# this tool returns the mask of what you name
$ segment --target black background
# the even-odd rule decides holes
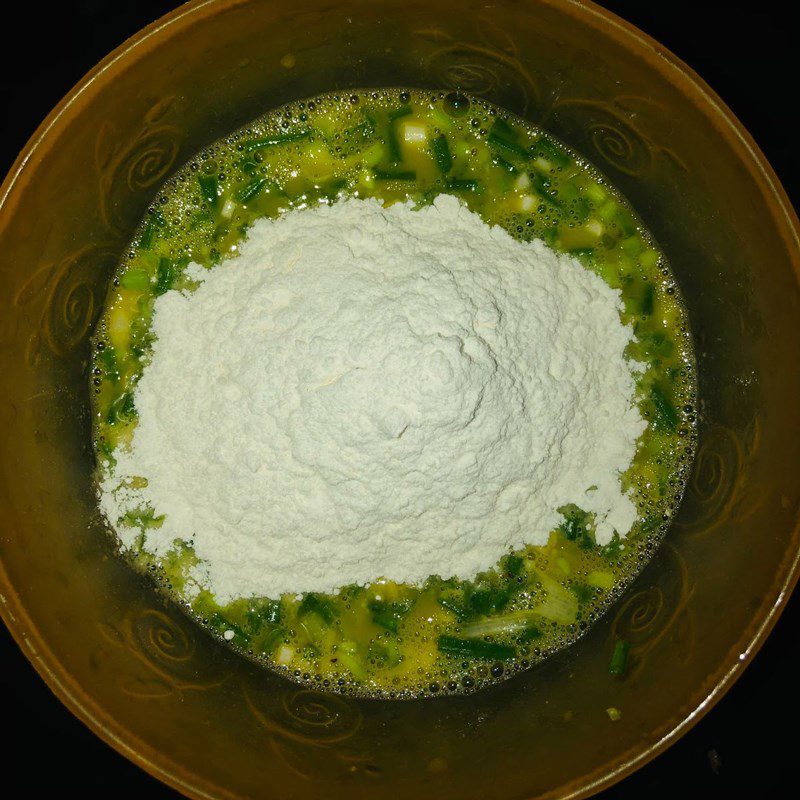
[[[798,160],[798,41],[800,4],[723,0],[604,0],[605,6],[649,33],[689,64],[714,87],[759,143],[796,205],[800,196]],[[798,756],[794,726],[799,714],[797,629],[800,621],[800,596],[796,593],[764,648],[740,680],[712,712],[671,749],[631,777],[599,796],[604,800],[682,796],[711,798],[772,797],[791,785]],[[19,651],[4,626],[0,625],[0,697],[4,698],[7,739],[2,752],[3,783],[12,798],[42,798],[57,794],[87,798],[178,798],[177,794],[135,767],[94,736],[61,706]],[[0,133],[0,170],[5,173],[40,121],[82,75],[114,47],[178,3],[153,0],[81,0],[38,11],[23,28],[5,28],[0,56],[0,87],[4,112]]]

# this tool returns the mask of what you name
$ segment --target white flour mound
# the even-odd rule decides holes
[[[519,243],[499,227],[491,228],[453,197],[442,196],[423,209],[353,199],[256,222],[237,256],[208,271],[191,264],[190,274],[203,283],[193,292],[170,291],[156,300],[153,329],[157,339],[134,396],[139,419],[129,451],[119,452],[101,487],[101,507],[125,546],[133,546],[141,531],[121,520],[127,510],[149,507],[165,518],[162,527],[146,530],[144,548],[157,556],[168,553],[178,538],[191,544],[201,562],[194,578],[223,604],[234,598],[328,591],[381,578],[418,584],[431,575],[469,579],[494,565],[512,548],[543,543],[563,518],[557,509],[571,502],[596,515],[598,543],[628,533],[638,513],[620,486],[620,473],[630,465],[645,424],[634,402],[636,368],[623,354],[633,332],[620,322],[620,294],[572,258],[556,254],[541,242]],[[130,488],[134,477],[146,478],[146,488]]]

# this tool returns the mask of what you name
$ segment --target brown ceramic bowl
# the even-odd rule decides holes
[[[800,322],[798,220],[758,148],[721,102],[687,67],[637,30],[591,4],[573,1],[383,0],[223,0],[190,3],[129,40],[82,81],[42,124],[2,185],[0,219],[0,597],[4,619],[31,662],[67,706],[116,749],[180,791],[197,798],[511,798],[584,796],[636,769],[688,729],[729,687],[763,641],[797,579],[800,440]],[[627,195],[668,254],[687,299],[697,345],[703,421],[695,469],[676,523],[651,563],[619,604],[578,643],[523,676],[470,697],[399,703],[343,699],[300,688],[234,655],[159,598],[150,584],[115,557],[93,509],[87,379],[89,336],[115,262],[160,182],[199,148],[272,106],[317,92],[364,85],[448,86],[475,92],[546,127],[596,163]],[[630,671],[622,682],[607,673],[616,636],[631,641]],[[606,713],[611,706],[623,712],[616,723]]]

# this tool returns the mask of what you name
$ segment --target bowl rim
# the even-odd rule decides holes
[[[104,711],[67,671],[47,645],[25,609],[0,560],[0,616],[27,659],[54,694],[90,730],[127,759],[167,785],[196,800],[216,800],[235,797],[223,787],[209,782],[157,751]],[[588,0],[523,0],[554,7],[571,8],[618,38],[630,51],[655,55],[659,70],[681,80],[681,91],[688,93],[733,135],[744,151],[743,161],[762,182],[764,193],[771,196],[775,216],[782,212],[786,247],[796,255],[793,261],[796,276],[800,282],[800,220],[776,173],[748,131],[717,93],[687,64],[647,34],[614,13]],[[539,797],[572,800],[588,797],[615,784],[656,757],[698,723],[717,704],[759,651],[788,601],[800,577],[800,548],[779,567],[786,570],[784,579],[764,601],[754,616],[756,628],[749,637],[746,631],[707,683],[710,687],[692,709],[675,722],[665,722],[669,730],[642,749],[635,747],[619,754],[614,765],[573,779],[572,783]],[[18,155],[0,186],[0,231],[11,217],[6,208],[9,196],[18,184],[29,161],[69,108],[77,103],[88,88],[134,51],[186,19],[217,13],[238,4],[243,0],[189,0],[126,39],[80,79],[38,126]],[[793,537],[800,531],[800,519],[795,522]]]

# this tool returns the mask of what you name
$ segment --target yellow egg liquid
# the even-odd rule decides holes
[[[231,256],[255,219],[346,197],[377,197],[386,204],[410,201],[422,206],[441,193],[457,195],[489,224],[499,224],[520,240],[541,239],[557,251],[572,254],[623,295],[622,322],[632,324],[636,337],[626,355],[647,367],[638,379],[638,404],[649,425],[640,440],[635,460],[621,480],[639,508],[639,519],[627,537],[600,548],[594,541],[593,518],[574,505],[562,509],[564,520],[545,545],[506,554],[493,569],[468,582],[431,577],[422,587],[381,580],[367,586],[348,586],[335,595],[309,594],[243,598],[223,606],[206,590],[195,596],[187,589],[187,574],[197,560],[190,546],[178,541],[169,557],[156,559],[147,551],[147,531],[161,523],[157,510],[145,509],[124,521],[142,531],[129,555],[135,565],[155,576],[162,589],[226,644],[297,681],[345,693],[400,698],[470,691],[516,673],[576,639],[638,573],[664,532],[680,498],[693,455],[695,394],[694,359],[685,308],[667,262],[628,205],[594,168],[543,131],[482,100],[450,92],[395,89],[350,91],[294,103],[273,111],[207,148],[164,185],[120,264],[95,336],[92,382],[98,479],[108,470],[117,448],[129,447],[137,421],[133,390],[149,356],[154,299],[168,290],[190,288],[182,273],[190,261],[210,267]]]

